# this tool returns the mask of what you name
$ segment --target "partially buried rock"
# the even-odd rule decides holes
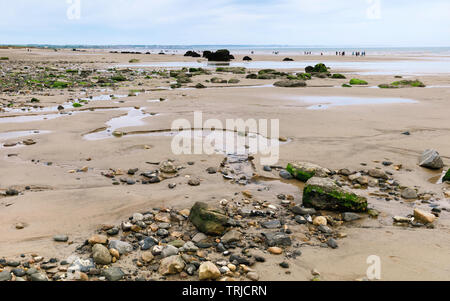
[[[318,166],[318,165],[306,162],[296,162],[294,163],[289,163],[286,169],[292,176],[301,181],[306,182],[313,177],[327,177],[330,172],[328,169]]]
[[[67,242],[69,238],[68,237],[67,235],[55,235],[53,238],[54,241],[57,242]]]
[[[314,177],[307,181],[303,194],[303,206],[313,208],[320,210],[325,210],[347,212],[366,212],[368,204],[366,198],[358,195],[349,190],[340,187],[332,180],[328,178],[322,178]]]
[[[238,241],[241,239],[242,235],[239,231],[235,230],[229,230],[221,239],[222,243],[227,244],[233,242]]]
[[[444,163],[439,154],[436,150],[429,149],[429,150],[424,151],[419,160],[419,165],[422,167],[433,169],[440,169],[444,167]]]
[[[201,202],[197,202],[191,209],[189,218],[190,220],[198,230],[206,234],[217,235],[222,235],[225,231],[229,220],[227,216],[221,213],[217,210],[211,208],[206,204]]]
[[[430,213],[428,213],[416,208],[414,211],[414,218],[419,221],[425,224],[430,224],[434,222],[436,218],[436,216]]]
[[[402,198],[407,199],[417,199],[418,195],[416,190],[409,188],[407,188],[403,190],[401,194]]]
[[[283,80],[274,83],[274,86],[279,87],[295,88],[296,87],[306,87],[307,85],[305,81],[299,80]]]
[[[199,280],[213,280],[218,279],[221,275],[221,273],[217,266],[211,262],[206,262],[202,263],[199,269]]]
[[[160,262],[159,273],[164,276],[166,275],[170,275],[177,274],[183,271],[184,267],[185,267],[185,263],[181,257],[182,256],[174,255],[176,256],[172,256],[165,258]]]
[[[111,267],[109,268],[104,270],[103,273],[107,280],[112,281],[117,281],[121,280],[124,276],[125,275],[123,271],[120,268],[116,267]]]

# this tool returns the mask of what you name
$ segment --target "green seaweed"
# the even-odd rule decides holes
[[[368,85],[368,82],[363,80],[357,79],[353,78],[355,79],[351,79],[350,81],[350,85]]]
[[[309,172],[296,168],[290,163],[287,166],[286,170],[294,177],[299,180],[303,182],[307,182],[310,178],[314,177],[315,173],[316,172]]]
[[[336,73],[338,74],[333,74],[331,77],[331,78],[336,79],[346,79],[346,77],[344,75],[340,74]]]
[[[337,190],[333,190],[328,193],[319,186],[312,185],[308,185],[304,188],[303,197],[303,205],[307,207],[318,207],[314,201],[317,197],[323,198],[327,201],[320,207],[315,209],[328,210],[346,211],[361,212],[366,212],[368,204],[366,198],[357,195],[353,193],[342,192]]]
[[[443,178],[444,183],[446,181],[450,181],[450,169],[449,169]]]

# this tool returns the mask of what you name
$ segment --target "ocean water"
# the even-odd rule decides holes
[[[266,54],[276,52],[280,54],[302,54],[306,51],[315,54],[333,55],[338,51],[344,51],[350,54],[354,51],[366,51],[367,55],[407,55],[428,54],[426,55],[450,56],[450,47],[375,47],[353,46],[332,47],[328,46],[301,46],[279,45],[41,45],[31,44],[21,46],[32,46],[52,48],[85,49],[94,49],[116,51],[150,52],[155,53],[163,52],[169,54],[182,54],[188,50],[202,51],[209,50],[227,49],[236,54],[251,54],[252,50],[256,54]]]

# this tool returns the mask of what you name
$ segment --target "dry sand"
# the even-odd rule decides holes
[[[103,127],[110,119],[123,115],[125,111],[110,110],[79,113],[50,120],[19,123],[0,123],[0,132],[37,130],[51,132],[31,136],[38,144],[12,148],[0,147],[0,191],[14,186],[23,191],[27,185],[32,189],[16,197],[0,197],[0,257],[12,258],[23,253],[62,258],[68,255],[101,225],[118,223],[134,213],[158,206],[188,208],[196,201],[214,202],[231,197],[244,188],[226,183],[220,175],[207,176],[204,169],[221,164],[223,155],[173,155],[170,150],[171,136],[131,136],[94,141],[84,140],[82,135]],[[86,107],[141,107],[145,112],[158,114],[144,119],[145,125],[122,129],[126,132],[170,129],[172,121],[179,118],[193,119],[193,111],[202,111],[204,120],[214,118],[224,121],[229,118],[280,119],[281,135],[290,138],[291,142],[281,146],[279,165],[283,166],[291,161],[308,161],[332,169],[348,168],[358,170],[381,166],[379,162],[389,160],[404,167],[399,171],[386,167],[402,185],[436,193],[442,207],[450,208],[449,200],[443,196],[443,189],[450,188],[448,184],[435,184],[428,181],[440,174],[417,166],[418,157],[425,149],[433,148],[439,151],[446,164],[450,163],[450,129],[448,125],[450,88],[432,88],[374,89],[363,87],[344,88],[336,87],[349,80],[313,79],[306,88],[247,87],[243,88],[223,87],[200,89],[153,91],[136,96],[109,101],[90,102]],[[345,231],[348,235],[336,250],[304,246],[303,255],[292,261],[289,275],[280,269],[272,271],[279,258],[272,258],[257,267],[264,280],[309,280],[311,268],[318,268],[324,280],[353,280],[366,276],[367,256],[378,255],[382,259],[382,280],[450,280],[450,212],[443,211],[434,229],[397,227],[392,225],[392,216],[411,214],[414,207],[429,208],[419,202],[386,202],[370,196],[369,204],[383,213],[378,220],[365,220],[347,227]],[[73,66],[104,69],[137,58],[142,62],[197,61],[190,58],[168,55],[135,55],[113,54],[100,51],[81,53],[35,49],[30,53],[23,49],[0,49],[0,55],[25,62],[73,62]],[[126,170],[130,168],[152,169],[146,162],[158,162],[173,158],[179,166],[195,160],[195,165],[183,171],[175,181],[179,186],[174,190],[168,190],[166,182],[151,185],[115,186],[100,173],[111,168]],[[418,103],[360,105],[333,107],[326,110],[307,110],[309,104],[300,100],[302,96],[382,97],[413,99]],[[294,194],[296,202],[301,202],[301,186],[272,181],[270,194],[257,193],[257,186],[252,186],[253,192],[262,198],[275,201],[277,193]],[[315,57],[307,56],[311,62],[343,61],[378,62],[406,59],[413,61],[422,57]],[[42,105],[53,106],[81,96],[80,91],[64,92],[52,91],[50,96],[38,95]],[[91,91],[89,95],[110,94],[127,94],[131,88],[148,89],[170,85],[164,81],[148,80],[140,86],[123,87],[113,92]],[[427,85],[450,85],[448,74],[416,76]],[[271,85],[275,80],[251,80],[242,75],[229,75],[219,77],[241,79],[240,85]],[[367,80],[371,86],[394,81],[394,76],[369,75],[355,77]],[[74,243],[70,246],[53,243],[52,236],[66,233]],[[200,175],[203,183],[198,187],[188,187],[185,175]],[[281,60],[280,56],[253,56],[254,61]],[[27,100],[31,95],[12,96],[0,94],[1,99]],[[90,167],[87,173],[68,173],[85,166]],[[198,76],[192,85],[213,76]],[[4,139],[0,143],[20,141],[24,138]],[[18,222],[27,226],[20,231],[15,228]],[[260,170],[262,175],[277,178],[277,174],[268,174]],[[305,60],[304,56],[290,56],[296,60]],[[165,102],[147,102],[164,97]],[[13,113],[0,113],[1,118]],[[408,130],[411,136],[401,135]]]

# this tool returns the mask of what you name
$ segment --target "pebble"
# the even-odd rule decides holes
[[[283,250],[281,248],[277,247],[270,247],[269,249],[268,247],[268,252],[275,255],[279,255],[283,253]]]
[[[327,220],[326,218],[322,216],[319,216],[315,218],[314,217],[313,224],[316,226],[324,225],[325,227],[327,224]]]

